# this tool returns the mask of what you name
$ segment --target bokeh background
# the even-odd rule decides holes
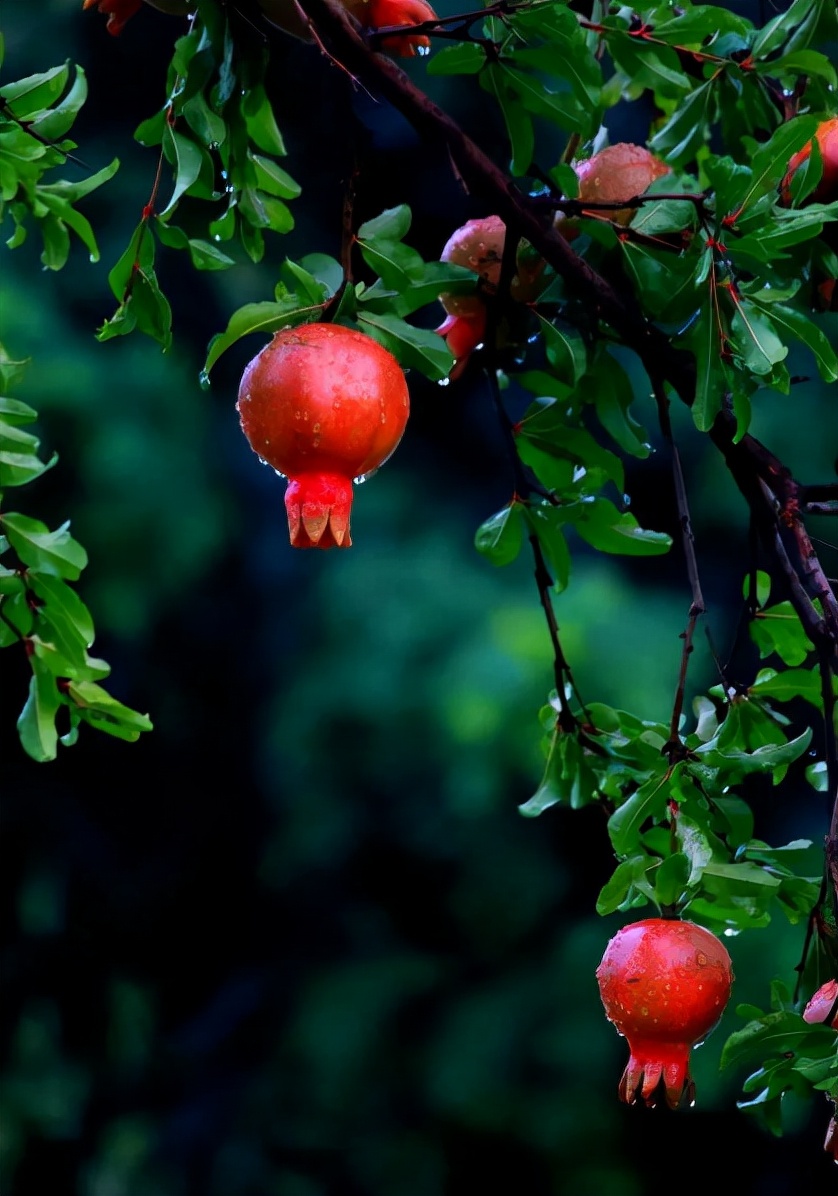
[[[764,1005],[774,976],[792,984],[804,933],[777,916],[768,929],[731,941],[737,988],[720,1027],[693,1056],[699,1103],[675,1114],[621,1106],[615,1092],[627,1050],[603,1015],[593,974],[607,940],[628,917],[597,918],[593,905],[614,864],[600,812],[553,810],[530,822],[518,814],[541,772],[538,711],[553,683],[549,642],[528,557],[498,571],[473,550],[475,528],[511,496],[509,462],[479,370],[447,389],[411,374],[412,417],[398,454],[356,495],[351,552],[300,553],[288,547],[280,481],[257,461],[239,430],[234,405],[240,371],[264,340],[246,337],[217,363],[209,391],[198,385],[207,342],[241,303],[270,297],[283,257],[339,250],[344,179],[359,156],[358,220],[405,201],[415,212],[409,241],[433,259],[458,223],[484,212],[403,122],[324,63],[316,50],[278,35],[272,39],[272,82],[291,173],[303,184],[292,235],[271,239],[264,263],[197,276],[175,252],[160,256],[160,278],[175,310],[172,352],[138,336],[99,345],[93,333],[114,308],[106,277],[148,201],[157,155],[131,140],[135,125],[162,106],[170,45],[182,25],[145,7],[117,39],[77,0],[3,0],[4,82],[70,59],[85,66],[92,94],[74,135],[91,170],[120,157],[119,175],[83,206],[99,235],[103,260],[92,265],[79,244],[61,274],[43,272],[36,237],[0,258],[0,340],[12,356],[33,358],[18,395],[41,411],[44,450],[60,452],[58,466],[11,501],[54,526],[67,518],[91,557],[78,588],[97,620],[96,651],[112,664],[111,692],[152,716],[156,729],[133,746],[84,731],[54,763],[37,766],[21,752],[14,726],[28,683],[25,661],[4,651],[1,698],[0,1193],[7,1196],[648,1196],[735,1190],[739,1196],[801,1196],[838,1191],[838,1171],[822,1152],[827,1103],[789,1103],[784,1137],[775,1140],[735,1107],[745,1075],[718,1071],[718,1055],[742,1000]],[[678,548],[667,558],[632,562],[579,551],[570,588],[556,605],[564,644],[583,695],[668,719],[689,595]],[[737,679],[749,679],[756,660],[737,630],[748,533],[741,502],[715,457],[677,412],[713,642]],[[808,481],[835,476],[828,426],[828,389],[812,381],[788,397],[760,395],[755,428]],[[755,785],[758,834],[774,843],[825,834],[824,803],[795,772],[781,792]],[[640,522],[674,532],[669,464],[660,452],[628,470],[628,491]],[[434,79],[431,90],[502,162],[503,136],[482,92]],[[690,667],[691,694],[718,679],[703,635]],[[614,112],[611,139],[643,137],[646,112]],[[832,575],[838,567],[826,524],[813,527]],[[638,417],[653,431],[653,412],[638,374]],[[759,20],[759,5],[731,5]]]

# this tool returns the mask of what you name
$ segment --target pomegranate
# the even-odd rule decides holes
[[[365,13],[360,18],[362,25],[372,28],[383,28],[391,26],[408,26],[436,19],[436,14],[426,0],[368,0]],[[395,55],[403,57],[428,54],[430,47],[430,38],[424,34],[403,35],[381,39],[381,48]]]
[[[719,939],[706,929],[688,921],[649,918],[623,927],[609,942],[596,973],[605,1014],[629,1043],[630,1058],[619,1085],[619,1098],[630,1104],[641,1100],[653,1107],[662,1093],[668,1107],[676,1109],[685,1096],[691,1102],[695,1092],[689,1069],[689,1049],[700,1042],[716,1027],[729,1000],[733,976],[730,956]]]
[[[462,373],[472,352],[481,344],[486,331],[487,309],[483,295],[496,293],[500,276],[505,240],[506,226],[499,216],[492,216],[469,220],[452,234],[442,250],[440,260],[468,268],[479,277],[476,291],[466,295],[442,293],[438,298],[448,316],[435,331],[444,338],[456,360],[450,376],[453,381]],[[543,290],[545,261],[536,255],[527,242],[520,241],[516,258],[517,271],[510,285],[510,297],[520,303],[532,303]]]
[[[575,164],[574,169],[578,179],[578,200],[599,203],[619,203],[644,194],[656,179],[670,172],[670,167],[643,146],[631,143],[616,143]],[[597,209],[586,212],[586,216],[613,221],[626,227],[635,215],[636,208],[616,207],[612,209]],[[578,221],[557,212],[555,227],[569,241],[579,233]]]
[[[838,117],[833,117],[822,122],[816,130],[815,135],[822,158],[823,167],[821,179],[806,202],[827,203],[838,198]],[[786,174],[780,186],[781,202],[787,207],[791,202],[790,183],[798,168],[810,157],[812,145],[811,140],[790,158]]]
[[[244,369],[236,405],[243,431],[256,454],[289,480],[285,496],[291,545],[301,548],[349,547],[353,482],[369,476],[393,453],[403,434],[409,413],[409,396],[404,374],[395,357],[369,336],[341,325],[314,323],[280,330]]]

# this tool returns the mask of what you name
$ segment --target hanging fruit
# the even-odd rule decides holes
[[[641,1100],[653,1107],[662,1095],[669,1108],[677,1108],[684,1098],[691,1102],[695,1093],[689,1069],[690,1048],[704,1040],[721,1018],[730,995],[733,976],[731,960],[722,942],[707,929],[686,921],[651,918],[623,927],[609,942],[596,973],[606,1016],[627,1040],[631,1055],[618,1088],[620,1099],[630,1104]]]
[[[236,402],[242,429],[256,454],[288,480],[285,498],[291,545],[301,548],[349,547],[353,482],[366,479],[393,453],[403,434],[409,413],[409,395],[404,373],[394,356],[371,337],[342,325],[317,323],[282,329],[245,367]]]

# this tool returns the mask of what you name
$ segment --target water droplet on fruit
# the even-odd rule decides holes
[[[318,437],[314,437],[312,441],[312,447],[316,449],[317,448],[319,447],[320,442],[320,438]]]
[[[386,421],[386,416],[384,412],[383,411],[380,415],[380,423],[385,425]]]
[[[296,420],[301,420],[302,416],[302,412],[299,409],[294,412],[294,416]]]
[[[320,433],[321,429],[321,424],[318,422],[313,425],[312,431],[316,434]]]
[[[333,407],[335,410],[339,409],[341,405],[341,401],[339,399],[335,399],[333,403]]]

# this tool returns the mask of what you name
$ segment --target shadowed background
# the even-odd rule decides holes
[[[98,345],[93,332],[114,309],[106,278],[149,198],[157,156],[131,140],[135,125],[162,106],[171,43],[183,24],[145,8],[117,39],[75,0],[5,1],[6,81],[73,59],[87,70],[91,96],[73,134],[91,171],[120,157],[118,176],[82,206],[99,234],[102,262],[91,265],[79,244],[61,274],[42,271],[36,235],[0,259],[0,339],[12,357],[33,357],[18,396],[41,411],[44,448],[60,452],[58,467],[9,501],[54,526],[67,518],[91,559],[78,587],[94,616],[114,695],[151,715],[156,731],[130,746],[83,729],[78,745],[36,766],[21,751],[13,725],[24,699],[28,666],[12,649],[2,657],[0,1192],[4,1196],[457,1196],[501,1192],[520,1196],[687,1196],[726,1184],[743,1196],[792,1196],[836,1190],[835,1168],[821,1151],[827,1104],[789,1106],[786,1137],[773,1140],[735,1108],[744,1075],[718,1072],[718,1054],[742,1000],[764,1005],[773,976],[792,984],[803,932],[777,917],[767,929],[729,942],[737,983],[722,1025],[693,1056],[699,1104],[676,1114],[620,1106],[615,1095],[627,1048],[604,1018],[593,974],[607,940],[628,917],[597,918],[593,903],[615,865],[600,812],[553,810],[530,822],[517,813],[541,775],[538,711],[553,683],[549,639],[527,555],[497,571],[473,550],[475,527],[510,499],[513,475],[479,369],[450,389],[411,374],[412,419],[396,455],[355,497],[351,552],[299,553],[288,546],[280,480],[252,455],[233,409],[239,375],[264,338],[241,340],[216,365],[209,391],[198,382],[207,342],[241,303],[270,298],[282,258],[339,250],[344,180],[358,155],[357,220],[407,201],[415,214],[409,242],[433,259],[458,223],[484,213],[398,117],[348,84],[314,49],[277,35],[271,40],[277,117],[289,147],[288,170],[303,186],[292,235],[269,238],[265,262],[221,274],[195,274],[176,253],[160,253],[160,280],[174,307],[175,346],[168,355],[139,335]],[[678,546],[667,558],[630,561],[579,551],[570,588],[556,603],[563,645],[583,695],[668,720],[690,594]],[[712,638],[725,661],[734,647],[748,537],[741,501],[712,452],[677,412]],[[807,481],[833,476],[828,437],[813,449],[809,430],[826,403],[821,385],[795,387],[795,421],[787,425],[788,398],[760,396],[755,427]],[[776,843],[825,833],[824,803],[793,772],[782,792],[754,785],[758,835]],[[642,524],[675,533],[669,465],[661,452],[626,472],[633,510]],[[503,162],[502,134],[480,91],[432,79],[432,91]],[[690,667],[691,694],[718,679],[703,637]],[[615,114],[611,140],[644,136],[647,115]],[[740,642],[730,668],[747,681],[755,656]],[[653,431],[653,409],[637,374],[637,417]]]

